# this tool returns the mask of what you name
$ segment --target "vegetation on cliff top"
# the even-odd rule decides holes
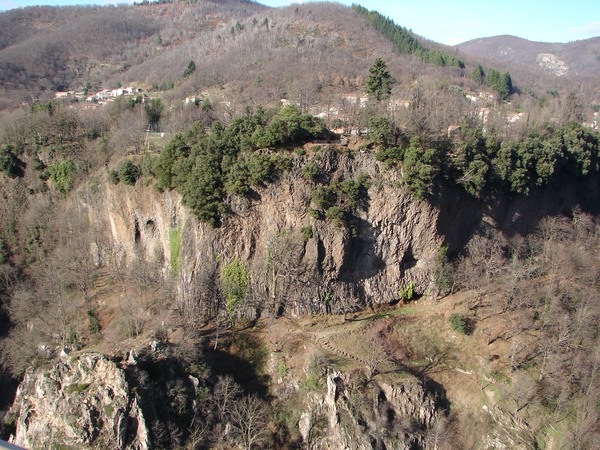
[[[575,123],[571,123],[563,127],[534,130],[517,140],[497,140],[492,133],[483,134],[482,128],[464,125],[455,140],[429,140],[416,137],[412,138],[407,146],[392,152],[389,148],[381,148],[378,159],[390,163],[401,159],[405,186],[420,198],[427,198],[437,193],[445,181],[461,186],[470,195],[480,198],[495,192],[517,195],[528,195],[534,188],[558,187],[568,182],[575,183],[584,178],[598,173],[600,160],[599,138],[598,134]]]
[[[313,139],[326,137],[328,133],[322,121],[308,114],[303,114],[294,106],[288,106],[275,110],[267,111],[261,108],[236,118],[226,125],[214,122],[208,133],[201,124],[195,125],[186,132],[175,137],[160,155],[154,165],[154,171],[159,189],[174,189],[181,194],[185,204],[190,207],[198,219],[215,227],[220,225],[222,216],[225,212],[225,194],[247,195],[253,187],[276,181],[287,166],[289,160],[285,152],[273,153],[267,150],[273,148],[292,148]]]
[[[559,186],[567,182],[574,183],[598,173],[600,168],[599,139],[596,133],[575,123],[533,131],[517,139],[500,140],[495,132],[484,132],[480,125],[465,123],[454,138],[436,138],[396,134],[392,123],[384,117],[372,117],[372,144],[377,147],[377,159],[391,166],[401,164],[403,185],[421,199],[431,198],[442,192],[444,183],[461,186],[469,195],[484,199],[491,194],[528,195],[532,189]],[[312,116],[301,114],[297,108],[289,106],[268,112],[261,109],[237,118],[225,125],[215,122],[209,132],[197,125],[173,139],[156,160],[153,167],[158,189],[175,189],[200,220],[218,227],[225,212],[225,195],[248,195],[254,187],[276,181],[289,164],[288,149],[327,134],[322,122]],[[349,210],[336,203],[340,194],[346,195],[346,204],[353,209],[366,194],[366,180],[347,180],[334,186],[320,186],[313,193],[313,202],[318,208],[312,212],[317,217],[325,216],[340,224]],[[303,169],[304,176],[311,181],[319,178],[319,168],[312,162],[307,162]]]

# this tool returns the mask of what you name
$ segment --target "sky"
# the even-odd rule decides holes
[[[369,9],[375,10],[389,17],[399,24],[428,39],[450,45],[477,38],[508,34],[534,41],[551,42],[566,42],[600,36],[600,0],[504,0],[500,1],[478,0],[399,0],[392,1],[368,0],[341,0],[338,2],[348,5],[358,3]],[[133,3],[134,0],[0,0],[0,11],[15,8],[36,5],[60,5]],[[284,0],[258,0],[263,4],[276,7],[305,2]]]

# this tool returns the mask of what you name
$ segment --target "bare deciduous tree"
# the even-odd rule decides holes
[[[244,449],[249,450],[265,442],[266,439],[269,434],[269,430],[267,427],[269,416],[269,411],[268,404],[254,394],[250,394],[241,398],[232,405],[230,416],[230,422],[237,439]]]
[[[230,415],[233,407],[242,392],[240,387],[229,374],[225,376],[220,376],[217,381],[214,388],[211,402],[213,405],[219,422],[223,423]]]
[[[425,438],[426,448],[434,450],[442,450],[451,449],[453,444],[452,436],[452,432],[449,419],[441,414],[436,415],[428,429]]]

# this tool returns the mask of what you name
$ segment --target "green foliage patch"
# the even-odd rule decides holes
[[[449,316],[448,321],[450,326],[452,330],[457,332],[461,334],[470,334],[469,331],[468,321],[461,315],[457,313],[454,313]]]
[[[226,213],[225,203],[226,195],[249,195],[252,188],[276,181],[290,166],[291,159],[286,153],[267,151],[265,147],[291,148],[316,138],[326,136],[327,132],[322,121],[310,115],[301,113],[295,106],[287,106],[279,109],[268,111],[258,107],[254,113],[247,111],[245,115],[235,118],[225,126],[216,121],[208,132],[199,124],[176,136],[166,147],[154,162],[152,170],[157,180],[156,188],[160,190],[174,189],[181,194],[184,204],[191,208],[198,219],[215,227],[220,226],[222,217]]]
[[[568,181],[573,182],[597,173],[600,169],[600,137],[597,133],[576,123],[569,123],[563,127],[532,130],[526,135],[516,139],[499,142],[494,133],[483,134],[482,127],[461,126],[459,135],[454,140],[442,139],[411,138],[407,147],[380,148],[376,158],[390,166],[402,165],[403,185],[418,198],[425,199],[434,196],[444,182],[461,186],[465,191],[474,197],[479,198],[491,193],[526,195],[536,188],[560,185]]]
[[[459,59],[444,52],[429,49],[423,46],[413,35],[409,30],[396,24],[395,22],[376,11],[371,11],[357,4],[353,4],[352,7],[354,11],[365,18],[369,24],[383,36],[390,40],[396,47],[399,52],[405,54],[412,54],[422,59],[426,62],[442,66],[447,66],[464,67],[464,63]]]
[[[65,195],[72,190],[74,184],[76,173],[76,167],[74,162],[70,159],[67,159],[62,161],[57,161],[48,166],[47,170],[49,175],[50,180],[53,186],[61,195]]]
[[[131,186],[135,185],[136,181],[141,175],[141,171],[140,167],[136,165],[131,161],[127,160],[120,166],[118,174],[120,182]]]
[[[170,264],[172,276],[176,276],[179,272],[180,260],[181,240],[182,228],[180,224],[177,228],[171,228],[169,232]]]
[[[322,186],[317,187],[313,192],[311,196],[312,204],[317,207],[308,211],[315,218],[320,219],[324,217],[332,221],[337,227],[345,223],[354,210],[366,207],[368,196],[368,189],[370,186],[370,177],[365,174],[361,174],[355,179],[348,179]]]
[[[498,94],[501,100],[508,100],[513,92],[513,88],[511,76],[508,72],[501,72],[495,69],[490,68],[485,78],[485,82],[487,86],[495,90]]]
[[[16,155],[14,146],[5,144],[0,147],[0,170],[7,176],[11,178],[17,178],[21,173],[20,165],[21,163]]]
[[[67,394],[80,393],[85,392],[83,391],[87,390],[90,385],[90,383],[74,383],[67,386],[66,391]]]
[[[409,301],[413,299],[415,294],[414,288],[414,284],[412,281],[410,282],[400,289],[399,294],[400,299],[405,302]]]
[[[100,322],[96,314],[95,310],[91,309],[87,310],[86,315],[88,319],[88,330],[90,334],[97,334],[100,330]]]
[[[376,100],[379,101],[389,98],[391,93],[393,80],[387,69],[387,65],[381,58],[377,58],[374,64],[369,71],[370,75],[365,84],[365,91],[369,94],[373,95]]]
[[[303,226],[300,230],[300,232],[303,238],[303,240],[305,243],[309,241],[309,240],[313,238],[313,231],[312,227],[308,226]]]
[[[235,315],[238,309],[244,301],[248,287],[250,279],[249,273],[244,264],[240,259],[235,258],[221,269],[220,280],[221,291],[225,299],[226,307],[226,311],[232,326],[235,322]]]

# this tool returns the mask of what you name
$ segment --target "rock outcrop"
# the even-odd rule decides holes
[[[11,440],[15,444],[28,448],[107,448],[145,450],[150,448],[149,433],[137,397],[131,391],[123,370],[105,356],[98,354],[88,354],[78,357],[66,357],[47,370],[42,368],[28,371],[18,389],[16,398],[9,415],[13,420],[16,430]]]
[[[296,166],[280,180],[257,190],[252,198],[230,198],[228,205],[230,211],[220,228],[214,229],[197,221],[175,192],[160,193],[150,188],[104,184],[102,196],[94,195],[94,205],[88,204],[89,215],[99,228],[105,230],[113,255],[130,263],[138,258],[161,270],[164,277],[176,276],[180,311],[190,306],[190,299],[203,304],[193,306],[204,312],[214,310],[216,302],[206,293],[216,291],[205,287],[217,283],[221,267],[233,258],[241,259],[250,273],[250,288],[244,315],[274,315],[284,313],[291,316],[330,312],[344,312],[397,299],[399,290],[412,282],[418,292],[425,292],[430,287],[437,253],[448,238],[469,219],[469,214],[461,213],[461,223],[453,222],[454,218],[443,218],[452,225],[441,225],[441,209],[417,199],[399,186],[401,175],[396,171],[386,169],[369,154],[357,153],[352,159],[337,151],[327,151],[319,162],[330,175],[332,181],[356,178],[360,173],[369,175],[371,182],[364,208],[355,208],[352,219],[345,225],[337,226],[329,220],[317,220],[309,214],[312,192],[316,186],[301,175],[302,159],[295,160]]]
[[[305,444],[311,449],[343,449],[364,450],[394,448],[400,449],[423,448],[424,432],[430,427],[438,413],[434,400],[425,390],[419,381],[409,376],[402,383],[395,382],[391,384],[384,381],[375,380],[357,389],[351,375],[337,372],[327,376],[327,390],[324,396],[314,396],[307,410],[303,413],[299,422],[299,430]]]

